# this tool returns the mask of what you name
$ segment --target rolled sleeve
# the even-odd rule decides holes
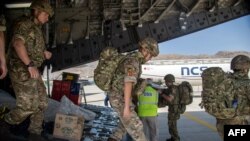
[[[124,61],[124,69],[125,73],[124,82],[132,82],[136,83],[137,81],[137,79],[139,75],[139,69],[140,65],[137,59],[133,58],[128,58],[128,59]]]
[[[125,76],[124,81],[125,82],[132,82],[136,83],[137,81],[136,77]]]
[[[29,35],[30,37],[31,32],[30,34],[30,30],[26,24],[26,22],[21,22],[23,23],[17,23],[17,25],[16,25],[14,30],[13,37],[15,39],[20,39],[24,41],[25,43],[28,37]]]

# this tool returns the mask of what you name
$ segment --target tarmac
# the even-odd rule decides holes
[[[183,114],[181,116],[177,123],[179,133],[181,141],[222,141],[217,132],[216,126],[216,122],[215,118],[207,113],[202,109],[200,108],[199,104],[201,101],[201,86],[195,86],[194,89],[194,96],[193,103],[187,106],[186,112]],[[87,86],[83,86],[84,90],[87,104],[91,104],[100,106],[104,106],[104,103],[105,93],[99,89],[99,88],[94,85],[91,85]],[[158,121],[159,137],[158,141],[164,141],[168,138],[170,138],[170,135],[168,129],[167,115],[168,113],[168,107],[163,107],[165,108],[159,108],[158,111],[159,115],[158,116]],[[85,103],[84,97],[81,102]]]

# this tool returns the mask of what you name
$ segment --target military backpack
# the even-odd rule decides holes
[[[192,103],[193,101],[193,90],[192,86],[189,82],[185,81],[181,82],[178,86],[179,93],[180,97],[180,101],[179,104],[188,105]]]
[[[159,98],[158,108],[159,107],[165,107],[166,105],[170,105],[174,104],[175,105],[179,105],[179,108],[183,109],[181,113],[185,112],[185,107],[193,102],[193,90],[192,86],[189,82],[185,81],[181,82],[180,84],[176,85],[177,90],[178,88],[179,101],[175,101],[173,104],[173,102],[169,102],[162,98]],[[163,93],[167,95],[171,93],[171,90],[169,89],[165,89],[164,88]]]
[[[202,100],[200,104],[201,108],[204,108],[206,112],[219,119],[228,119],[233,118],[236,114],[234,106],[233,108],[234,92],[234,80],[230,75],[229,73],[225,73],[220,67],[210,67],[202,72],[202,89],[203,87],[201,94]]]
[[[102,90],[104,91],[108,91],[110,90],[113,76],[120,62],[126,58],[126,55],[125,55],[118,53],[117,49],[111,47],[107,47],[101,52],[98,64],[95,70],[94,71],[94,81],[97,86]]]

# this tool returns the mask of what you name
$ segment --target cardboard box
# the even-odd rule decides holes
[[[65,139],[73,141],[80,141],[83,135],[84,119],[83,117],[67,115],[57,113],[56,116],[54,127],[53,136],[57,138]]]

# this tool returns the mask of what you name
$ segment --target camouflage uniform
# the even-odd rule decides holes
[[[237,101],[237,107],[235,107],[236,114],[234,118],[228,119],[218,119],[217,117],[217,121],[216,125],[218,132],[222,139],[224,138],[224,125],[247,125],[248,123],[247,118],[246,120],[246,115],[249,115],[250,100],[249,91],[250,86],[249,85],[249,78],[248,74],[250,66],[250,58],[244,55],[239,55],[235,57],[234,57],[231,62],[231,69],[235,72],[230,75],[230,77],[234,80],[233,88],[234,87],[232,94]]]
[[[180,98],[178,90],[178,86],[175,84],[172,85],[168,87],[170,88],[163,90],[163,92],[162,93],[166,95],[171,95],[175,98],[170,102],[167,102],[168,108],[168,120],[169,132],[171,136],[171,140],[174,141],[179,141],[180,139],[177,128],[177,120],[180,119],[180,114],[184,113],[186,108],[186,106],[181,104],[179,104]]]
[[[238,85],[237,83],[241,83],[239,81],[246,79],[247,78],[238,77],[240,76],[236,73],[235,72],[232,76],[236,81],[235,80],[234,90],[232,94],[234,95],[234,96],[238,101],[238,106],[236,110],[240,110],[239,108],[247,106],[249,107],[250,106],[249,102],[250,100],[248,99],[247,99],[246,95],[248,92],[244,91],[247,89],[242,88],[242,84]],[[224,125],[247,125],[248,123],[245,115],[238,113],[234,118],[228,119],[221,119],[217,118],[217,120],[216,124],[217,130],[222,139],[224,138]]]
[[[44,117],[44,112],[48,104],[46,89],[41,77],[40,75],[38,79],[31,78],[27,67],[18,56],[14,48],[15,47],[10,47],[8,54],[8,61],[9,73],[15,93],[16,97],[16,108],[10,111],[5,117],[5,121],[11,124],[18,124],[24,121],[28,117],[30,116],[31,122],[29,128],[30,133],[40,134],[42,130],[42,124]],[[44,55],[45,45],[44,36],[42,32],[41,27],[34,23],[32,18],[22,18],[15,24],[13,32],[13,39],[19,38],[25,42],[25,46],[29,57],[34,63],[36,67],[40,67],[43,61],[45,60]]]
[[[116,69],[111,81],[111,87],[108,94],[111,106],[117,112],[120,119],[120,123],[118,128],[108,140],[111,141],[117,140],[121,140],[122,136],[126,134],[126,131],[131,135],[134,140],[139,141],[147,141],[147,140],[143,131],[143,125],[134,109],[135,109],[135,105],[133,105],[132,101],[133,93],[135,93],[135,86],[141,74],[141,64],[142,64],[148,61],[153,57],[157,56],[159,54],[159,50],[157,41],[152,38],[147,37],[139,42],[139,52],[130,54],[123,59],[119,62],[118,66],[116,65]],[[129,120],[123,117],[123,111],[125,110],[125,106],[129,106],[130,110],[130,116]],[[125,105],[125,100],[130,100],[129,103],[131,105]],[[131,91],[124,95],[124,89]],[[131,83],[133,88],[127,87],[126,83],[130,85]],[[126,108],[126,112],[128,112],[127,110]]]
[[[133,82],[133,87],[134,87],[141,73],[141,65],[144,61],[144,58],[140,52],[139,52],[132,54],[119,64],[118,69],[117,69],[113,79],[112,84],[111,92],[109,93],[108,94],[111,106],[117,112],[120,119],[120,123],[118,128],[112,136],[113,139],[120,140],[122,139],[122,136],[126,134],[126,131],[130,134],[135,141],[146,141],[145,135],[144,135],[142,122],[141,122],[134,109],[136,107],[131,103],[131,117],[129,121],[125,120],[123,117],[124,103],[125,103],[124,99],[124,95],[123,91],[125,82]]]

